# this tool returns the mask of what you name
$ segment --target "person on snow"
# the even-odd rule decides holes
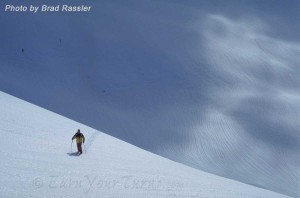
[[[80,154],[82,154],[82,143],[86,142],[85,141],[85,137],[84,136],[80,131],[80,129],[78,129],[77,133],[72,137],[72,141],[76,138],[77,147],[79,155]]]

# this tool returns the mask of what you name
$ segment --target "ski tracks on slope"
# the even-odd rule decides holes
[[[94,133],[87,139],[85,144],[84,145],[85,152],[88,153],[88,152],[90,148],[93,144],[95,140],[100,133],[99,131],[94,131]]]

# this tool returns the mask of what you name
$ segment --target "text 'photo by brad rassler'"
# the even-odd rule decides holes
[[[7,4],[5,7],[5,12],[30,12],[34,13],[41,12],[89,12],[92,10],[92,6],[88,5],[28,5],[30,6],[24,5],[11,5]]]

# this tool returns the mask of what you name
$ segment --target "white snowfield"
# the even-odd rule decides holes
[[[66,118],[26,102],[4,93],[0,91],[1,118],[0,123],[1,142],[0,185],[0,197],[6,198],[39,197],[53,198],[82,197],[126,197],[130,198],[139,197],[228,197],[258,197],[265,198],[288,197],[280,194],[197,170],[169,160],[156,155]],[[74,156],[70,151],[76,152],[75,142],[71,143],[71,138],[79,127],[86,137],[84,152],[81,156]]]

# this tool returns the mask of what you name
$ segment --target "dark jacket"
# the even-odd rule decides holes
[[[77,132],[72,138],[73,141],[76,137],[76,142],[78,143],[82,143],[83,142],[84,143],[85,142],[85,138],[83,134],[79,132]]]

